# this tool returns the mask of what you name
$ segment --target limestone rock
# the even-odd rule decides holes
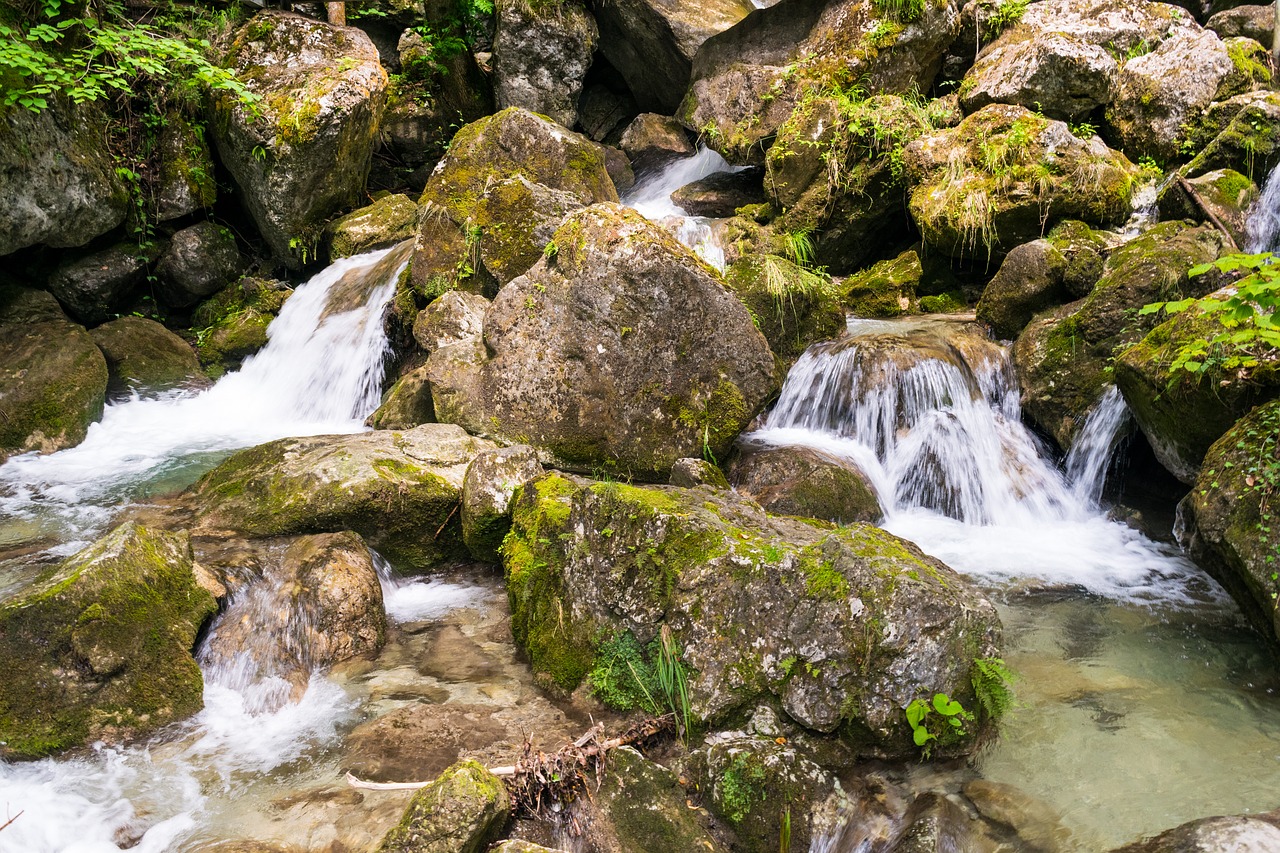
[[[702,459],[686,458],[676,461],[672,468],[669,484],[683,488],[693,488],[697,486],[707,486],[713,488],[728,488],[729,484],[725,475],[717,465]]]
[[[1203,818],[1196,820],[1146,839],[1117,848],[1111,853],[1218,853],[1222,851],[1238,851],[1242,853],[1262,852],[1280,848],[1280,814],[1269,812],[1261,814]]]
[[[215,169],[208,143],[202,133],[178,111],[168,113],[157,144],[161,169],[159,182],[155,192],[156,218],[162,222],[177,219],[213,206],[217,198]]]
[[[377,430],[407,430],[422,424],[436,422],[434,408],[427,373],[423,364],[404,372],[385,393],[378,408],[367,420],[367,424]]]
[[[438,419],[534,446],[550,460],[587,469],[602,466],[644,478],[664,478],[675,459],[700,454],[705,446],[719,457],[754,415],[773,388],[773,357],[746,311],[714,274],[663,229],[616,205],[598,205],[571,215],[554,237],[558,252],[543,257],[528,273],[504,287],[485,314],[483,342],[464,342],[434,351],[427,365]]]
[[[306,253],[314,254],[324,222],[336,211],[353,205],[364,186],[386,97],[387,76],[379,62],[377,50],[364,32],[352,27],[336,27],[284,12],[263,11],[238,30],[225,62],[248,89],[261,98],[257,118],[238,100],[225,96],[218,101],[215,140],[222,162],[233,175],[249,211],[276,259],[298,269]]]
[[[843,303],[853,315],[861,317],[892,317],[914,312],[917,306],[916,289],[923,275],[923,268],[918,254],[913,250],[907,250],[894,259],[880,262],[865,270],[847,278],[841,287]]]
[[[502,556],[512,608],[512,633],[535,669],[565,689],[573,689],[590,673],[608,643],[624,642],[628,633],[640,648],[668,629],[689,673],[689,707],[695,721],[715,723],[765,702],[811,730],[850,736],[853,747],[867,753],[906,755],[915,750],[901,709],[914,698],[941,691],[972,704],[971,659],[995,653],[1000,627],[993,607],[962,578],[909,543],[863,523],[837,528],[767,515],[753,502],[728,491],[597,483],[550,473],[518,491]],[[618,681],[602,671],[589,676],[615,687]]]
[[[109,373],[108,394],[114,398],[127,397],[134,394],[149,396],[177,389],[202,387],[208,382],[201,372],[195,352],[189,344],[157,322],[144,318],[129,316],[106,323],[90,331],[90,335],[105,357]]]
[[[1193,178],[1171,182],[1159,197],[1159,215],[1162,220],[1185,219],[1208,222],[1211,215],[1224,225],[1238,247],[1247,247],[1250,241],[1248,230],[1249,214],[1259,196],[1259,188],[1250,179],[1232,169],[1220,169]]]
[[[751,254],[743,257],[726,269],[725,282],[747,307],[775,355],[786,360],[794,360],[812,343],[837,337],[844,330],[845,318],[836,293],[836,288],[827,277],[810,272],[779,256]]]
[[[440,296],[418,314],[414,324],[414,337],[420,348],[429,353],[446,346],[480,336],[483,330],[483,318],[490,305],[490,301],[476,294],[453,291]]]
[[[116,743],[139,737],[201,710],[203,679],[191,652],[201,625],[217,610],[213,597],[195,583],[187,537],[155,531],[130,522],[36,579],[32,587],[0,605],[0,651],[11,666],[0,687],[0,755],[33,758],[101,740]]]
[[[621,137],[620,146],[637,168],[648,169],[659,167],[674,159],[695,154],[695,149],[682,125],[673,118],[652,113],[642,113],[629,124]]]
[[[0,196],[6,200],[0,213],[0,257],[37,243],[59,248],[80,246],[122,224],[130,205],[129,192],[115,170],[115,163],[102,141],[106,132],[101,114],[93,105],[73,105],[56,99],[39,114],[20,108],[9,109],[0,121]]]
[[[112,317],[129,294],[144,278],[149,263],[155,259],[154,253],[141,249],[136,243],[121,243],[109,248],[60,265],[49,278],[48,287],[69,314],[84,323],[100,323]]]
[[[814,449],[801,447],[748,448],[730,466],[729,475],[736,490],[752,498],[771,514],[807,517],[843,524],[857,522],[878,523],[883,515],[874,489],[864,472],[851,462]]]
[[[544,115],[570,129],[578,124],[578,103],[585,77],[598,43],[596,22],[580,0],[552,3],[539,3],[526,0],[503,0],[496,4],[496,29],[493,48],[493,68],[495,99],[498,108],[519,107]]]
[[[734,215],[737,209],[748,205],[761,203],[764,199],[759,170],[746,170],[737,172],[720,172],[678,188],[671,196],[671,201],[689,215],[713,218],[726,218]]]
[[[1243,37],[1252,39],[1262,44],[1264,48],[1271,49],[1275,23],[1274,8],[1269,5],[1242,5],[1215,13],[1205,23],[1206,28],[1215,32],[1222,38]]]
[[[1005,258],[996,274],[984,290],[975,310],[978,321],[989,324],[997,338],[1008,340],[1015,338],[1037,313],[1066,301],[1069,294],[1064,282],[1067,263],[1061,253],[1047,240],[1036,240],[1014,248]]]
[[[556,232],[568,214],[586,206],[575,193],[530,182],[520,174],[485,190],[470,219],[482,230],[479,247],[480,258],[488,272],[503,286],[528,271],[548,249]]]
[[[330,259],[334,260],[393,246],[403,241],[414,237],[417,223],[417,206],[408,196],[401,194],[388,194],[367,207],[361,208],[330,223],[325,230],[325,239]]]
[[[1231,169],[1261,184],[1280,159],[1280,94],[1268,91],[1253,91],[1212,104],[1188,130],[1190,143],[1200,152],[1184,167],[1186,176],[1196,176],[1220,169]]]
[[[193,313],[191,324],[197,335],[197,352],[201,363],[213,377],[239,367],[243,360],[267,344],[267,328],[293,292],[284,282],[247,277],[226,287],[197,307]]]
[[[515,490],[544,473],[533,449],[522,444],[504,448],[481,452],[472,461],[463,480],[461,516],[463,539],[471,556],[482,562],[499,563],[499,547],[510,526],[510,504]]]
[[[156,266],[156,274],[160,287],[160,295],[165,302],[178,307],[190,306],[217,292],[240,275],[244,263],[237,248],[235,238],[230,229],[206,221],[174,233],[168,248]]]
[[[1004,37],[981,55],[961,85],[961,102],[967,112],[972,112],[992,103],[1016,104],[1031,109],[1038,109],[1049,117],[1075,121],[1111,101],[1119,66],[1111,54],[1103,47],[1059,33],[1033,34],[1020,39]]]
[[[482,853],[501,830],[509,814],[509,798],[504,784],[475,761],[462,761],[448,768],[433,782],[415,795],[398,826],[386,834],[377,853]]]

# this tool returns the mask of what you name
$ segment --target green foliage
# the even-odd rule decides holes
[[[1280,608],[1280,593],[1275,588],[1280,585],[1280,535],[1276,535],[1277,520],[1273,501],[1280,492],[1280,408],[1272,406],[1258,410],[1257,416],[1252,416],[1236,444],[1238,450],[1255,449],[1246,460],[1237,476],[1242,476],[1244,487],[1241,498],[1249,497],[1258,501],[1258,520],[1255,525],[1259,543],[1271,544],[1263,559],[1270,571],[1269,576],[1273,589],[1270,593],[1274,608]],[[1204,472],[1207,477],[1213,477],[1218,473],[1213,468]],[[1218,488],[1218,481],[1211,480],[1209,488]]]
[[[993,39],[1009,27],[1021,20],[1025,12],[1030,0],[1003,0],[986,20],[984,26],[987,39]]]
[[[918,20],[924,13],[926,6],[926,0],[873,0],[876,9],[883,15],[896,21],[907,22]]]
[[[456,56],[468,50],[468,44],[457,27],[447,26],[439,30],[425,24],[411,29],[422,38],[422,46],[408,53],[403,70],[404,78],[409,81],[426,81],[447,74],[446,62]]]
[[[801,229],[793,231],[785,231],[781,235],[787,256],[798,266],[805,269],[809,269],[813,266],[815,255],[810,229]],[[768,278],[765,283],[768,287]],[[768,271],[766,267],[766,275]]]
[[[143,23],[126,19],[121,6],[106,0],[91,3],[83,16],[63,14],[75,9],[61,0],[39,0],[33,12],[22,16],[11,10],[0,18],[0,89],[3,107],[17,106],[37,112],[47,109],[53,96],[64,96],[77,103],[99,101],[112,97],[137,95],[159,83],[192,95],[201,88],[227,92],[249,105],[258,100],[230,72],[208,61],[209,42],[198,38],[176,36],[161,29],[168,19],[160,18]]]
[[[1139,310],[1140,316],[1163,312],[1171,315],[1193,309],[1217,321],[1222,330],[1210,337],[1191,340],[1180,348],[1169,368],[1170,374],[1176,377],[1184,372],[1199,376],[1211,371],[1234,371],[1239,379],[1246,379],[1252,371],[1264,364],[1273,364],[1280,359],[1280,264],[1271,252],[1256,254],[1229,254],[1211,263],[1194,266],[1188,273],[1194,278],[1214,270],[1235,276],[1234,294],[1151,303]]]
[[[970,679],[980,706],[987,720],[995,720],[1003,716],[1014,705],[1014,694],[1012,686],[1016,678],[1001,658],[977,658],[973,662]]]
[[[650,714],[672,713],[682,734],[687,738],[691,722],[690,702],[688,692],[688,673],[681,659],[682,654],[668,627],[664,623],[657,638],[643,648],[630,631],[614,635],[598,645],[593,668],[588,675],[592,694],[607,706],[620,710],[641,709]]]
[[[739,824],[749,815],[753,807],[764,799],[765,769],[747,752],[738,752],[731,760],[728,766],[722,774],[719,783],[719,794],[724,815],[732,824]]]
[[[1069,128],[1072,134],[1078,138],[1085,140],[1089,140],[1096,135],[1098,130],[1097,126],[1089,122],[1069,123]]]
[[[914,743],[922,749],[923,758],[929,758],[935,742],[945,745],[954,743],[968,734],[964,724],[976,718],[959,703],[943,692],[935,693],[931,703],[917,697],[903,709],[912,731]]]

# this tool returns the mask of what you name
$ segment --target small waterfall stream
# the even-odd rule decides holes
[[[1280,164],[1277,164],[1265,180],[1262,189],[1262,193],[1251,212],[1246,224],[1248,237],[1246,248],[1247,252],[1256,253],[1271,251],[1280,251]]]
[[[650,221],[662,224],[672,230],[680,241],[691,248],[706,262],[722,272],[725,266],[724,252],[711,221],[703,217],[689,216],[671,200],[672,193],[689,183],[697,181],[716,173],[739,171],[713,150],[703,147],[692,156],[676,160],[648,174],[641,175],[637,183],[622,199],[623,204],[634,209]]]

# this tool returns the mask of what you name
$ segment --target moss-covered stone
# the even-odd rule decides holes
[[[850,462],[812,449],[800,447],[746,449],[733,463],[729,472],[736,490],[751,497],[772,514],[801,516],[845,524],[856,522],[877,523],[883,515],[873,487],[865,474]]]
[[[848,277],[840,287],[842,295],[841,301],[852,314],[861,317],[892,317],[913,313],[917,310],[916,289],[923,275],[920,258],[914,250],[907,250],[894,259],[882,261],[865,270]]]
[[[976,316],[979,321],[988,324],[998,339],[1014,339],[1036,313],[1064,301],[1068,295],[1064,281],[1067,262],[1058,250],[1047,240],[1037,240],[1014,248],[1005,258],[996,274],[984,289],[976,308]]]
[[[266,345],[268,327],[292,292],[285,283],[246,277],[224,289],[198,306],[192,316],[192,330],[197,342],[197,352],[201,365],[215,378],[225,372],[236,369],[245,359]]]
[[[745,304],[775,355],[785,360],[794,360],[812,343],[837,337],[844,329],[844,313],[836,297],[835,288],[828,277],[814,273],[776,255],[757,255],[742,257],[725,271],[725,282]]]
[[[106,323],[92,330],[90,335],[106,359],[109,372],[108,394],[114,397],[127,397],[133,394],[146,396],[182,388],[199,388],[206,382],[193,349],[188,343],[153,320],[130,316]]]
[[[463,539],[472,557],[483,562],[496,563],[500,562],[499,549],[510,526],[510,504],[516,489],[544,473],[533,449],[522,444],[509,447],[479,452],[469,465],[463,482],[461,515]]]
[[[1110,247],[1100,234],[1079,220],[1066,220],[1053,228],[1046,237],[1048,243],[1061,254],[1067,263],[1063,273],[1063,284],[1072,298],[1080,298],[1089,294],[1103,273],[1105,257]]]
[[[601,642],[627,631],[642,645],[656,638],[664,625],[670,629],[687,673],[691,715],[700,723],[724,722],[762,702],[779,707],[805,727],[836,733],[864,752],[906,755],[914,748],[901,709],[915,697],[939,691],[972,699],[968,677],[972,658],[990,655],[998,644],[998,621],[991,606],[959,576],[904,541],[863,523],[841,528],[766,515],[755,503],[725,490],[627,486],[548,474],[516,492],[511,530],[502,547],[514,636],[535,670],[565,689],[574,689],[591,670]]]
[[[10,670],[0,682],[0,755],[31,758],[100,740],[116,743],[137,737],[192,714],[202,708],[202,676],[191,654],[199,628],[217,610],[213,597],[195,582],[187,537],[150,530],[131,522],[38,578],[32,587],[0,605],[0,651]]]
[[[1220,169],[1229,168],[1261,183],[1280,160],[1280,94],[1270,91],[1256,91],[1236,96],[1212,105],[1198,118],[1194,119],[1186,130],[1189,147],[1199,153],[1183,168],[1187,176],[1196,176]]]
[[[675,773],[646,759],[632,748],[625,747],[610,753],[607,774],[595,798],[607,820],[622,851],[707,851],[721,853],[725,848],[707,830],[699,819],[699,812],[688,807],[688,793],[680,784]]]
[[[165,116],[165,123],[158,142],[160,172],[155,192],[156,217],[161,221],[173,220],[213,206],[217,198],[214,164],[208,144],[201,129],[194,125],[176,109]]]
[[[391,246],[415,236],[417,221],[417,206],[408,196],[401,194],[388,194],[368,205],[333,221],[325,228],[324,239],[331,260],[342,258]]]
[[[502,782],[476,761],[468,760],[452,765],[438,778],[415,795],[397,826],[388,832],[377,849],[378,853],[482,853],[501,831],[508,817],[510,808],[508,794]]]
[[[427,374],[424,367],[420,366],[401,375],[384,395],[379,408],[368,418],[368,425],[379,430],[405,430],[427,423],[435,423],[436,419]]]
[[[386,557],[406,569],[422,570],[443,559],[464,554],[458,510],[465,468],[474,454],[495,445],[469,436],[458,427],[442,424],[427,424],[405,432],[381,431],[350,436],[327,436],[278,440],[235,454],[200,480],[193,495],[202,530],[234,530],[254,537],[349,530],[357,531]]]
[[[1247,177],[1231,169],[1220,169],[1192,178],[1172,181],[1163,189],[1158,200],[1159,215],[1162,220],[1187,219],[1212,222],[1214,218],[1227,229],[1237,246],[1247,246],[1249,242],[1247,223],[1249,214],[1259,195],[1258,187]]]

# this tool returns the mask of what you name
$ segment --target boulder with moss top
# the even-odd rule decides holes
[[[504,287],[485,314],[483,340],[466,341],[434,351],[427,365],[437,417],[476,432],[534,445],[546,459],[580,469],[604,468],[644,478],[664,479],[676,459],[709,451],[721,456],[775,389],[773,355],[745,309],[714,273],[663,229],[617,205],[597,205],[571,215],[553,238],[558,251],[546,254],[528,273]]]
[[[967,581],[911,544],[864,523],[843,527],[766,515],[755,502],[722,489],[630,486],[548,474],[518,491],[503,556],[515,638],[541,677],[569,691],[588,678],[594,690],[615,704],[644,703],[643,693],[625,679],[643,676],[661,650],[643,651],[666,630],[688,676],[688,705],[693,721],[715,725],[767,703],[810,730],[838,735],[862,754],[909,756],[915,749],[901,709],[915,698],[945,692],[974,708],[973,661],[997,653],[1000,628],[994,607]],[[947,745],[948,751],[970,749],[971,740]],[[608,666],[620,656],[632,662],[630,667]]]
[[[920,258],[914,250],[907,250],[896,258],[879,262],[871,267],[848,277],[840,287],[843,303],[852,314],[859,317],[893,317],[914,312],[917,308],[916,289],[923,274]]]
[[[377,849],[377,853],[483,853],[501,832],[508,818],[510,806],[508,793],[503,783],[478,762],[469,760],[456,763],[447,769],[434,781],[415,794],[398,825],[388,832]]]
[[[238,368],[244,360],[267,344],[267,329],[293,292],[285,282],[246,277],[228,286],[198,306],[193,313],[191,323],[197,342],[197,354],[202,365],[215,378],[225,372]]]
[[[325,228],[324,239],[331,261],[379,249],[387,248],[414,237],[417,223],[417,206],[408,196],[401,194],[387,194],[372,204],[352,212],[332,222]]]
[[[1060,252],[1047,240],[1036,240],[1014,248],[1005,258],[996,274],[984,289],[976,309],[977,320],[989,325],[998,338],[1009,340],[1015,338],[1037,313],[1065,301],[1069,295],[1064,281],[1067,262]]]
[[[0,756],[33,758],[102,740],[113,744],[139,737],[201,710],[203,679],[191,652],[199,630],[216,609],[215,600],[195,580],[189,543],[184,535],[162,533],[129,522],[62,564],[41,574],[30,587],[0,605],[0,650],[11,669],[0,683]]]
[[[753,255],[740,258],[726,270],[724,281],[745,305],[776,356],[788,362],[797,358],[812,343],[837,337],[844,330],[845,320],[834,285],[827,276],[813,273],[778,255]]]
[[[1178,178],[1165,187],[1158,200],[1159,217],[1163,220],[1187,219],[1220,223],[1228,232],[1238,247],[1247,246],[1249,242],[1248,225],[1249,214],[1259,196],[1258,186],[1247,177],[1231,169],[1220,169],[1188,179]]]
[[[199,480],[191,499],[199,515],[200,531],[229,530],[254,537],[352,530],[359,533],[389,559],[407,569],[422,570],[447,557],[465,554],[457,512],[466,468],[476,453],[495,447],[491,442],[470,437],[459,427],[445,424],[426,424],[407,431],[379,431],[355,435],[281,439],[235,454]]]
[[[105,358],[85,328],[70,322],[49,293],[12,287],[0,289],[0,461],[18,453],[30,451],[51,452],[82,442],[90,425],[103,416],[109,374]]]
[[[90,331],[90,336],[106,358],[109,373],[108,394],[115,399],[133,395],[150,396],[173,390],[202,388],[207,384],[193,349],[186,341],[153,320],[130,316],[106,323]]]
[[[858,522],[878,523],[883,515],[875,490],[864,472],[852,462],[812,448],[786,447],[745,448],[729,468],[728,475],[736,490],[754,499],[770,514],[807,517],[843,524]]]
[[[481,452],[471,461],[463,481],[461,515],[463,539],[472,557],[483,562],[499,563],[499,548],[510,526],[510,506],[515,490],[544,473],[533,449],[522,444],[509,447]]]
[[[1226,246],[1221,232],[1207,226],[1193,227],[1183,222],[1165,222],[1112,251],[1105,264],[1103,276],[1087,298],[1037,316],[1019,336],[1013,352],[1025,413],[1066,449],[1109,381],[1107,366],[1116,350],[1136,343],[1160,321],[1153,315],[1137,315],[1137,310],[1150,302],[1204,295],[1217,287],[1215,275],[1188,278],[1187,271],[1195,265],[1214,260]]]
[[[493,71],[495,100],[498,108],[518,107],[547,116],[566,127],[578,125],[578,103],[586,74],[596,50],[599,36],[595,20],[581,0],[546,2],[539,0],[500,0],[496,5],[496,28],[493,47]]]
[[[1040,237],[1048,227],[1063,219],[1077,219],[1093,225],[1114,225],[1123,221],[1131,214],[1132,188],[1138,169],[1122,154],[1110,149],[1096,136],[1087,140],[1076,137],[1065,123],[1044,118],[1021,107],[995,104],[970,115],[956,127],[922,137],[905,148],[904,156],[911,191],[909,209],[927,244],[955,257],[986,257],[1003,254],[1018,244]]]
[[[1074,220],[1066,220],[1050,230],[1046,238],[1050,245],[1062,255],[1066,263],[1063,273],[1063,284],[1071,298],[1081,298],[1088,295],[1102,276],[1105,258],[1111,247],[1111,243],[1107,238],[1084,223]]]
[[[1280,93],[1258,90],[1212,104],[1201,117],[1191,123],[1186,130],[1190,146],[1199,151],[1183,170],[1186,175],[1195,176],[1223,168],[1229,168],[1247,176],[1260,184],[1280,160]]]
[[[1209,365],[1204,375],[1194,375],[1181,370],[1172,375],[1169,369],[1182,348],[1225,331],[1218,321],[1192,309],[1160,324],[1135,345],[1123,351],[1115,360],[1115,381],[1160,463],[1183,482],[1191,484],[1199,473],[1206,452],[1234,423],[1257,405],[1280,395],[1280,363],[1275,359],[1266,360],[1244,375]],[[1230,292],[1224,291],[1216,295],[1224,299]]]
[[[214,138],[221,159],[235,180],[245,204],[276,260],[297,269],[315,253],[325,223],[335,211],[352,206],[364,187],[384,107],[388,79],[369,36],[355,27],[337,27],[285,12],[261,11],[237,31],[225,61],[237,78],[261,100],[252,108],[230,95],[217,100]]]

